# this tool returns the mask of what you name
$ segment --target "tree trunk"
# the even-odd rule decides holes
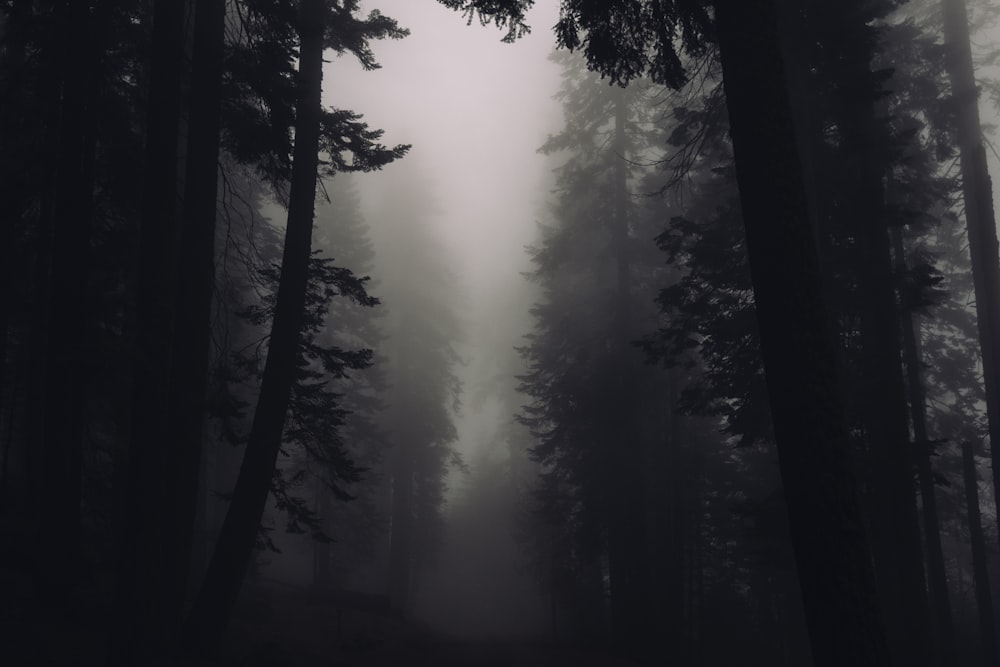
[[[45,492],[38,497],[35,552],[35,587],[43,599],[62,599],[68,595],[75,579],[73,571],[80,558],[80,531],[82,451],[84,439],[84,388],[88,311],[86,304],[88,265],[93,199],[95,141],[92,110],[100,58],[89,2],[77,1],[56,3],[51,48],[59,62],[58,93],[57,158],[52,166],[51,217],[44,221],[50,238],[51,260],[44,298],[44,390],[40,418],[33,426],[41,430],[38,472],[44,477]],[[71,335],[63,329],[62,322],[72,322],[81,329]]]
[[[966,223],[974,287],[978,331],[982,358],[995,498],[1000,498],[1000,338],[1000,262],[991,181],[988,170],[978,108],[978,94],[971,52],[968,18],[965,0],[942,0],[943,29],[948,52],[946,60],[952,92],[952,99],[957,108],[957,136],[959,149]],[[1000,512],[996,512],[996,519],[1000,529]]]
[[[655,535],[660,549],[655,561],[659,564],[655,571],[662,583],[657,589],[661,597],[655,600],[656,607],[661,610],[656,619],[668,646],[676,647],[677,655],[682,663],[686,659],[683,629],[684,623],[684,546],[683,515],[685,511],[681,462],[681,417],[677,412],[677,379],[675,371],[669,371],[665,399],[666,409],[664,435],[664,441],[658,452],[662,464],[655,467],[662,474],[656,506],[659,514]]]
[[[858,388],[863,397],[861,414],[868,442],[873,504],[870,513],[876,570],[888,642],[895,664],[915,667],[932,664],[931,627],[914,486],[913,454],[910,449],[906,396],[901,361],[899,320],[894,288],[883,179],[883,161],[879,151],[886,141],[876,129],[875,95],[877,86],[863,83],[873,78],[869,63],[871,54],[850,43],[837,68],[846,78],[837,84],[846,103],[842,126],[844,141],[841,157],[854,175],[853,190],[839,220],[855,238],[863,348],[862,359],[866,370],[864,386]]]
[[[330,590],[340,586],[335,586],[332,564],[332,551],[330,542],[313,540],[313,575],[312,582],[314,587],[324,590]],[[333,505],[330,492],[323,483],[317,480],[314,484],[314,511],[322,522],[324,532],[329,535],[333,533],[333,525],[330,517]]]
[[[135,348],[127,473],[119,478],[127,487],[120,493],[119,526],[120,551],[117,576],[115,641],[112,647],[112,663],[123,666],[141,664],[148,656],[163,651],[172,624],[165,606],[173,584],[171,552],[162,527],[172,525],[173,506],[170,445],[166,412],[172,353],[174,294],[179,236],[179,202],[182,189],[179,138],[182,108],[181,91],[183,72],[185,2],[157,0],[153,9],[153,42],[149,69],[143,183],[139,236],[139,272],[136,292]]]
[[[838,383],[836,342],[831,336],[807,200],[802,180],[772,1],[715,0],[716,23],[763,356],[790,527],[814,660],[817,667],[883,667],[890,664],[881,622],[868,541],[863,527]]]
[[[324,27],[326,23],[325,0],[300,0],[298,30],[300,49],[297,89],[295,140],[285,243],[267,357],[250,435],[232,498],[203,584],[187,623],[187,639],[201,651],[214,651],[221,642],[253,553],[281,442],[290,394],[297,371],[298,350],[307,286],[317,176],[320,124]]]
[[[175,302],[175,330],[172,353],[172,368],[167,423],[169,427],[168,440],[174,452],[171,457],[172,535],[162,548],[170,550],[169,561],[174,564],[169,590],[168,617],[174,623],[180,623],[189,582],[195,516],[197,505],[211,334],[211,305],[214,288],[214,249],[217,200],[218,167],[226,0],[195,0],[194,29],[191,77],[191,106],[188,127],[183,214]]]
[[[389,564],[389,593],[392,606],[405,614],[410,612],[410,593],[412,589],[413,537],[414,516],[413,512],[414,494],[412,453],[405,451],[408,444],[404,441],[397,441],[395,445],[392,479],[392,510]]]
[[[954,630],[941,538],[931,458],[930,444],[927,432],[925,394],[920,372],[921,360],[916,329],[912,313],[905,305],[901,315],[903,344],[906,365],[910,412],[916,449],[914,454],[917,460],[918,477],[923,517],[925,545],[927,560],[930,604],[936,623],[938,664],[944,667],[951,667],[958,664],[958,648]],[[901,229],[895,227],[892,231],[897,274],[901,276],[906,272],[906,262]]]
[[[635,394],[632,386],[635,376],[634,350],[631,344],[631,288],[629,247],[627,134],[628,105],[623,89],[617,88],[614,95],[615,130],[612,148],[614,155],[613,218],[610,222],[616,273],[616,312],[610,314],[613,318],[613,349],[617,354],[615,399],[611,406],[611,427],[604,444],[608,461],[607,471],[612,475],[608,536],[611,579],[611,637],[617,652],[640,658],[646,653],[644,643],[652,634],[646,626],[650,618],[647,599],[649,585],[645,511],[643,453],[635,421]]]
[[[13,0],[6,11],[4,29],[0,38],[4,43],[3,58],[0,62],[0,99],[5,100],[0,106],[0,183],[5,184],[0,194],[0,268],[0,413],[4,409],[8,382],[14,394],[13,382],[7,375],[7,353],[14,300],[14,284],[17,268],[24,268],[15,262],[15,242],[23,226],[24,202],[26,183],[24,157],[25,138],[23,134],[23,118],[30,113],[23,98],[28,27],[32,4],[27,0]],[[6,472],[7,454],[10,444],[9,438],[4,445],[4,473],[0,480],[0,512],[8,490]]]
[[[987,555],[980,513],[977,476],[972,444],[965,441],[962,446],[964,482],[966,496],[968,524],[973,561],[975,593],[979,615],[983,663],[984,667],[994,667],[1000,663],[1000,655],[997,650],[996,629],[987,561]]]

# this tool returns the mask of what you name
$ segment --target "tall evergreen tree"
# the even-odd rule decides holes
[[[268,352],[252,427],[236,487],[200,593],[188,620],[187,633],[192,643],[207,650],[219,645],[251,556],[285,426],[285,418],[294,378],[306,303],[314,205],[321,147],[329,151],[333,167],[344,167],[341,151],[352,148],[355,170],[376,169],[406,151],[401,146],[389,151],[373,143],[379,135],[345,123],[343,115],[324,114],[320,101],[322,81],[322,58],[325,48],[354,54],[366,68],[376,67],[367,40],[405,35],[394,22],[373,11],[367,19],[356,19],[357,2],[329,8],[322,0],[301,0],[294,22],[299,54],[299,70],[296,79],[295,136],[288,202],[288,220]],[[322,124],[341,122],[341,133],[322,132]],[[333,145],[321,145],[321,137],[332,139]],[[280,45],[289,50],[292,44],[285,42]]]
[[[160,651],[180,618],[173,618],[165,603],[171,598],[178,565],[155,537],[161,525],[174,526],[174,476],[166,473],[173,461],[164,406],[168,405],[174,324],[174,284],[177,277],[183,179],[180,132],[183,113],[182,86],[184,77],[185,9],[181,3],[160,1],[153,5],[153,38],[150,62],[142,198],[139,227],[139,253],[146,259],[139,267],[136,291],[135,364],[126,473],[120,478],[127,486],[122,490],[119,529],[121,542],[116,605],[118,631],[111,660],[121,665],[144,661],[146,655]]]
[[[970,43],[969,18],[965,0],[941,0],[944,40],[947,48],[946,59],[954,111],[954,128],[958,147],[966,225],[975,291],[977,316],[989,429],[994,498],[1000,498],[1000,352],[997,341],[1000,330],[1000,271],[1000,248],[997,238],[992,182],[989,174],[979,114],[978,90]],[[1000,511],[996,520],[1000,529]]]
[[[565,130],[550,138],[542,150],[562,159],[556,171],[557,199],[532,255],[541,296],[533,311],[534,329],[522,351],[527,367],[520,386],[529,401],[520,417],[537,439],[531,454],[542,470],[536,491],[536,551],[559,564],[535,563],[556,595],[580,614],[575,623],[596,640],[607,637],[617,651],[647,657],[658,600],[652,559],[665,546],[653,527],[665,512],[674,511],[669,502],[657,504],[661,476],[677,473],[665,461],[660,448],[674,447],[662,412],[672,410],[671,379],[658,369],[644,367],[632,342],[648,327],[652,316],[650,292],[662,281],[664,272],[651,249],[649,227],[664,209],[644,206],[639,195],[644,154],[657,132],[646,133],[652,113],[650,98],[641,85],[625,89],[609,87],[581,69],[580,59],[560,54],[565,76],[559,98],[564,102]],[[551,551],[558,542],[562,553]]]

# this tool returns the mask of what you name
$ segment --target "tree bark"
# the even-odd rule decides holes
[[[174,564],[167,603],[167,612],[172,623],[179,626],[189,582],[195,517],[197,507],[211,334],[211,306],[214,289],[214,252],[217,193],[226,0],[195,0],[191,85],[192,104],[189,115],[183,213],[181,224],[175,304],[175,329],[172,352],[173,359],[167,415],[168,441],[175,452],[171,455],[172,535],[162,548],[170,550],[169,561]]]
[[[163,527],[172,525],[171,451],[166,418],[172,351],[174,296],[179,237],[179,221],[182,181],[180,139],[185,20],[185,2],[157,0],[153,8],[153,43],[150,58],[139,234],[139,271],[135,299],[135,343],[132,396],[126,473],[117,479],[126,485],[118,497],[119,556],[116,589],[116,628],[112,651],[112,663],[123,667],[142,663],[151,655],[164,651],[170,623],[165,605],[172,582],[171,550],[163,537]]]
[[[910,449],[906,396],[901,363],[900,327],[894,289],[883,180],[883,160],[880,149],[887,142],[876,129],[875,88],[861,82],[872,77],[869,63],[871,55],[851,43],[838,68],[847,80],[836,82],[846,103],[842,127],[844,141],[842,158],[854,174],[853,192],[848,193],[840,222],[850,229],[855,240],[863,346],[862,359],[866,369],[864,386],[858,388],[863,398],[861,414],[868,442],[873,504],[870,513],[876,571],[889,646],[896,664],[916,667],[932,665],[931,627],[914,483],[913,454]]]
[[[657,507],[659,514],[656,535],[660,548],[656,558],[659,565],[654,572],[663,580],[659,589],[663,598],[656,600],[657,607],[662,610],[658,618],[668,645],[675,647],[681,662],[686,660],[686,645],[684,641],[684,543],[683,516],[686,510],[683,488],[681,425],[677,407],[678,382],[676,372],[670,370],[665,395],[666,414],[663,441],[659,454],[663,465],[655,467],[664,478],[659,487]]]
[[[775,7],[771,0],[715,0],[716,23],[753,284],[762,351],[790,527],[815,665],[819,667],[883,667],[890,664],[880,617],[870,551],[861,516],[838,383],[837,348],[831,335],[805,189],[803,185],[781,54]]]
[[[987,561],[987,555],[979,505],[977,474],[972,443],[964,442],[962,446],[964,480],[967,508],[968,526],[973,559],[975,593],[979,615],[983,663],[984,667],[992,667],[1000,663],[1000,655],[997,648],[996,628]]]
[[[329,590],[339,586],[335,585],[331,558],[332,554],[331,544],[327,542],[314,540],[312,544],[313,550],[313,572],[312,583],[315,588],[323,590]],[[332,533],[333,527],[330,517],[333,507],[330,491],[318,480],[314,485],[314,510],[323,523],[323,529],[328,535]]]
[[[5,185],[0,194],[0,268],[0,413],[4,407],[9,382],[13,395],[14,383],[7,375],[7,354],[14,298],[14,283],[17,269],[24,269],[15,260],[15,244],[24,223],[23,214],[26,179],[25,175],[24,150],[28,143],[25,139],[23,118],[30,112],[26,107],[27,100],[24,94],[26,50],[32,4],[26,0],[13,0],[7,9],[1,37],[4,43],[3,58],[0,62],[0,99],[5,100],[0,106],[0,181]],[[9,438],[4,445],[4,467],[0,482],[0,511],[7,498],[7,452],[11,445]]]
[[[49,275],[44,295],[45,311],[43,330],[45,360],[43,374],[44,391],[40,417],[33,425],[40,430],[39,469],[47,491],[39,495],[34,568],[36,589],[43,599],[65,598],[74,584],[74,567],[80,558],[80,531],[82,452],[84,437],[83,407],[88,311],[86,307],[88,264],[93,201],[95,138],[92,108],[100,57],[91,16],[91,2],[57,2],[54,8],[55,26],[50,47],[59,64],[56,82],[59,113],[56,120],[57,156],[51,168],[53,183],[50,217],[42,220],[50,239]],[[65,331],[61,323],[72,322],[83,329],[71,334]]]
[[[613,142],[613,218],[609,220],[615,261],[615,310],[612,330],[613,348],[617,357],[614,399],[610,407],[611,427],[605,439],[608,472],[612,475],[608,532],[608,544],[611,579],[611,637],[616,651],[639,658],[646,654],[645,642],[653,635],[647,626],[651,612],[648,607],[649,580],[644,491],[644,455],[635,422],[634,377],[636,366],[633,362],[635,351],[631,345],[631,263],[629,255],[627,128],[629,109],[623,89],[617,88],[613,96],[615,127]]]
[[[295,379],[307,284],[317,177],[320,124],[324,29],[327,9],[323,0],[301,0],[298,14],[299,60],[294,151],[285,243],[267,357],[250,435],[229,509],[226,515],[205,579],[187,623],[187,640],[201,651],[214,651],[221,642],[253,553],[281,442],[290,393]]]
[[[948,53],[946,61],[957,117],[956,131],[959,149],[966,223],[969,245],[986,400],[994,491],[994,498],[1000,498],[1000,338],[1000,262],[992,188],[983,141],[978,105],[978,93],[971,51],[968,18],[965,0],[942,0],[943,29]],[[995,516],[1000,529],[1000,511]]]

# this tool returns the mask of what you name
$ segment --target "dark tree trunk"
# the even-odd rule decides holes
[[[170,429],[167,436],[174,453],[171,457],[172,535],[162,547],[171,551],[167,557],[174,565],[170,585],[167,612],[172,623],[180,623],[190,570],[195,515],[197,508],[211,331],[211,305],[214,288],[214,250],[220,133],[221,87],[223,70],[226,0],[195,0],[191,85],[191,105],[188,127],[184,201],[174,311],[176,320],[172,354],[173,360],[167,420]]]
[[[717,29],[763,357],[790,526],[814,661],[817,667],[883,667],[890,664],[881,621],[869,546],[862,521],[838,384],[836,343],[830,334],[829,315],[824,301],[819,265],[800,166],[778,38],[775,8],[772,1],[718,0],[714,3]]]
[[[936,624],[938,663],[943,667],[950,667],[958,664],[958,648],[954,630],[941,538],[931,458],[931,449],[927,432],[925,395],[921,373],[921,358],[914,317],[905,303],[901,316],[903,347],[906,364],[910,413],[916,449],[915,453],[923,517],[925,545],[927,558],[930,604]],[[906,272],[906,261],[901,229],[894,228],[892,232],[897,274],[901,276]]]
[[[392,477],[391,532],[389,558],[389,593],[392,606],[405,614],[410,611],[410,592],[412,588],[413,539],[414,515],[413,511],[414,495],[414,475],[412,457],[405,442],[397,442],[395,447]]]
[[[948,52],[946,60],[957,117],[956,131],[959,149],[966,223],[970,252],[987,409],[994,491],[994,498],[1000,498],[1000,337],[1000,261],[991,183],[982,136],[978,105],[978,92],[971,52],[968,18],[965,0],[942,0],[943,29]],[[1000,512],[996,512],[996,519],[1000,529]]]
[[[326,23],[326,8],[323,0],[302,0],[299,7],[298,27],[300,50],[297,89],[295,140],[285,243],[267,357],[249,439],[232,498],[203,584],[188,621],[187,638],[200,650],[213,651],[221,642],[254,550],[261,518],[269,491],[281,442],[290,394],[297,373],[298,350],[306,294],[317,178],[321,104],[324,27]]]
[[[842,158],[855,176],[854,191],[848,194],[849,201],[842,210],[844,222],[856,240],[863,347],[864,383],[859,389],[863,398],[861,414],[868,442],[873,504],[870,513],[876,570],[888,642],[895,664],[915,667],[934,663],[930,620],[914,484],[913,455],[910,448],[906,398],[901,361],[899,321],[895,297],[880,153],[887,141],[877,132],[874,99],[876,92],[861,82],[872,77],[868,63],[871,55],[851,44],[839,67],[847,79],[839,82],[840,96],[847,101],[843,122],[844,145]]]
[[[977,475],[972,444],[966,441],[962,446],[964,480],[967,508],[968,526],[973,559],[975,593],[979,615],[983,663],[984,667],[992,667],[1000,663],[1000,655],[997,648],[996,628],[987,561],[987,554],[981,519],[979,504]]]
[[[690,521],[691,562],[690,567],[691,577],[690,606],[691,612],[689,618],[691,663],[699,665],[705,665],[705,636],[706,614],[704,577],[704,556],[705,542],[702,538],[703,534],[702,529],[703,515],[700,511],[691,514]]]
[[[117,479],[127,487],[118,494],[120,547],[117,577],[115,642],[112,647],[112,662],[123,667],[143,663],[149,656],[162,652],[172,623],[165,606],[173,584],[170,540],[175,536],[163,529],[173,525],[172,457],[166,415],[172,355],[174,296],[179,236],[179,203],[181,195],[181,154],[179,145],[182,107],[181,92],[183,74],[185,2],[157,0],[153,9],[153,41],[149,68],[143,182],[140,216],[131,417],[126,472]]]
[[[656,566],[654,573],[662,583],[657,589],[658,595],[654,600],[655,606],[660,612],[657,617],[668,645],[676,648],[681,663],[686,660],[683,630],[684,618],[684,550],[683,515],[685,508],[683,501],[681,458],[681,417],[677,412],[677,377],[672,371],[669,376],[665,399],[666,408],[664,441],[660,450],[662,464],[654,467],[662,475],[656,505],[659,516],[654,534],[657,540]]]
[[[610,408],[612,426],[604,444],[608,461],[607,469],[612,476],[608,533],[611,586],[611,610],[612,642],[618,652],[638,657],[645,655],[644,642],[652,636],[647,626],[650,615],[647,599],[649,584],[645,512],[643,451],[635,423],[635,394],[632,386],[636,365],[633,361],[635,351],[631,345],[631,288],[629,247],[627,134],[628,106],[623,90],[619,88],[614,94],[615,130],[612,148],[614,156],[613,218],[610,222],[616,273],[616,309],[614,313],[613,348],[617,353],[615,398]]]
[[[322,589],[331,589],[335,588],[331,558],[332,551],[330,542],[315,540],[313,544],[313,586]],[[333,528],[330,516],[333,506],[330,492],[322,483],[316,482],[314,490],[314,510],[323,522],[323,528],[327,535],[332,534]]]
[[[65,598],[74,582],[74,570],[80,558],[81,467],[84,430],[83,415],[86,340],[88,331],[87,280],[93,197],[95,138],[91,111],[101,53],[93,42],[97,31],[92,24],[90,1],[58,2],[54,8],[55,25],[50,46],[60,65],[56,82],[59,112],[54,134],[58,139],[57,157],[52,166],[51,217],[43,222],[50,240],[50,266],[45,292],[39,295],[45,302],[44,326],[40,332],[44,338],[43,396],[39,418],[33,425],[40,430],[39,472],[44,478],[45,492],[38,495],[34,568],[36,589],[44,599]],[[68,332],[63,323],[71,323],[80,329]]]
[[[576,578],[574,594],[575,612],[579,630],[588,646],[606,649],[610,647],[612,638],[609,631],[611,621],[607,601],[605,582],[610,573],[605,567],[607,506],[602,494],[607,490],[594,483],[584,491],[581,503],[582,525],[577,529],[578,533],[569,537],[575,543],[570,548],[576,553],[566,554],[567,561],[578,559],[580,571]]]
[[[670,380],[667,396],[669,419],[665,456],[667,469],[664,492],[667,505],[665,509],[666,531],[663,537],[667,542],[665,556],[657,560],[657,568],[666,579],[664,590],[665,599],[657,602],[665,608],[664,612],[668,625],[665,634],[676,642],[678,661],[683,664],[695,664],[695,646],[694,635],[696,620],[700,614],[694,595],[696,579],[695,554],[700,545],[697,517],[702,510],[702,499],[696,487],[701,482],[688,476],[699,467],[691,461],[691,444],[685,436],[690,426],[688,419],[679,414],[677,405],[679,392],[678,378],[674,376]]]
[[[32,4],[26,0],[16,0],[7,8],[3,33],[3,57],[0,63],[0,114],[0,183],[5,184],[0,193],[0,297],[0,415],[4,409],[9,385],[11,394],[15,391],[7,373],[7,354],[14,301],[16,268],[22,268],[15,260],[15,243],[23,225],[24,194],[26,189],[24,118],[29,112],[24,94],[25,86],[26,37],[29,31],[27,26]],[[3,474],[0,478],[0,511],[6,499],[8,454],[11,443],[9,438],[4,444]]]

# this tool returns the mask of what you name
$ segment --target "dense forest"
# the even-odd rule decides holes
[[[420,0],[442,20],[512,49],[545,31],[558,115],[523,164],[539,160],[548,176],[515,197],[540,202],[519,258],[480,241],[475,262],[493,252],[500,274],[487,294],[469,275],[450,201],[467,195],[468,184],[445,180],[420,146],[447,139],[418,133],[397,144],[358,111],[338,106],[340,59],[374,77],[380,48],[410,35],[384,0],[0,0],[0,665],[136,667],[178,665],[623,665],[839,667],[997,667],[1000,624],[1000,254],[989,164],[1000,83],[1000,9],[985,0],[560,0],[553,27],[534,21],[534,0]],[[450,121],[468,177],[505,193],[504,176],[466,158],[522,130],[500,112]],[[489,225],[519,225],[525,208],[480,205]],[[453,99],[434,99],[444,117]]]

